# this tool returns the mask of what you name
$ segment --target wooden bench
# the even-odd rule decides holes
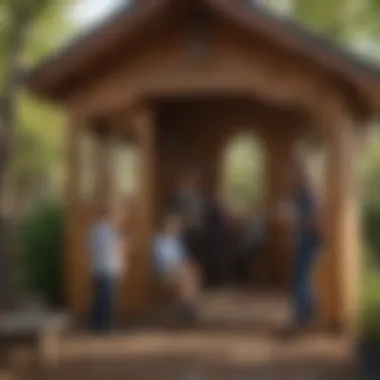
[[[32,349],[33,355],[36,354],[39,364],[46,365],[53,365],[57,363],[59,359],[59,343],[62,333],[68,329],[69,325],[69,320],[68,316],[62,313],[54,313],[43,311],[20,310],[7,313],[7,314],[0,316],[0,348],[3,361],[9,362],[13,350],[19,347],[27,347]]]

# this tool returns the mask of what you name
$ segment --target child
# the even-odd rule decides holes
[[[112,210],[106,207],[101,212],[99,216],[92,225],[88,236],[90,255],[91,271],[94,289],[94,294],[91,315],[92,328],[98,331],[107,331],[111,329],[115,315],[116,301],[116,294],[119,282],[123,275],[125,267],[124,256],[124,242],[120,230],[120,226],[125,216],[116,208]]]
[[[185,314],[195,318],[196,308],[196,301],[199,291],[199,284],[198,277],[191,261],[187,253],[181,238],[182,230],[182,225],[180,217],[175,214],[169,214],[164,217],[161,229],[155,240],[153,250],[156,273],[159,279],[163,281],[165,285],[172,286],[178,294]]]

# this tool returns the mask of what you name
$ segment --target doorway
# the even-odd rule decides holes
[[[228,279],[232,285],[249,286],[254,284],[262,286],[264,267],[263,258],[265,246],[265,163],[266,159],[264,145],[259,136],[250,128],[235,133],[226,141],[220,161],[219,184],[221,195],[229,222],[230,230],[230,240],[228,250],[230,272]]]
[[[202,99],[161,100],[157,105],[158,124],[157,142],[158,148],[157,166],[159,214],[164,212],[168,199],[175,189],[176,184],[188,167],[199,167],[203,179],[202,190],[208,199],[221,201],[228,229],[222,234],[224,238],[228,235],[223,247],[228,248],[221,253],[213,253],[214,257],[210,257],[211,249],[206,248],[202,254],[203,260],[201,269],[206,286],[211,285],[220,286],[241,284],[250,285],[252,280],[265,282],[261,273],[269,263],[264,261],[257,265],[255,258],[256,247],[251,247],[245,252],[247,256],[238,265],[236,262],[240,253],[240,243],[247,227],[255,213],[254,207],[260,208],[260,214],[266,214],[267,194],[267,151],[265,138],[262,133],[264,122],[261,115],[267,112],[265,106],[257,104],[257,109],[252,105],[256,103],[241,99],[206,98]],[[217,281],[210,280],[211,277],[219,277]],[[245,274],[238,272],[243,272],[242,267],[246,267]],[[214,274],[215,270],[223,273]]]

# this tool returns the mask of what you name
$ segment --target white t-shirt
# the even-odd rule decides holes
[[[122,239],[119,233],[106,221],[99,221],[94,224],[91,229],[89,235],[89,244],[90,252],[91,270],[94,275],[107,275],[115,277],[121,276],[125,270],[126,265],[124,257],[125,251],[125,247]]]
[[[183,264],[186,259],[186,250],[181,240],[178,236],[168,235],[161,235],[155,238],[153,253],[156,271],[159,276],[164,276],[169,275],[173,273]]]

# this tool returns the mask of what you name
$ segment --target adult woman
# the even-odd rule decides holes
[[[322,232],[321,211],[317,204],[316,196],[311,186],[305,169],[297,162],[293,162],[292,169],[287,172],[285,177],[288,197],[282,205],[282,215],[286,218],[290,218],[294,229],[294,255],[292,268],[293,268],[292,274],[293,322],[288,333],[310,328],[314,321],[317,310],[317,302],[315,298],[313,287],[313,276],[323,236]]]

